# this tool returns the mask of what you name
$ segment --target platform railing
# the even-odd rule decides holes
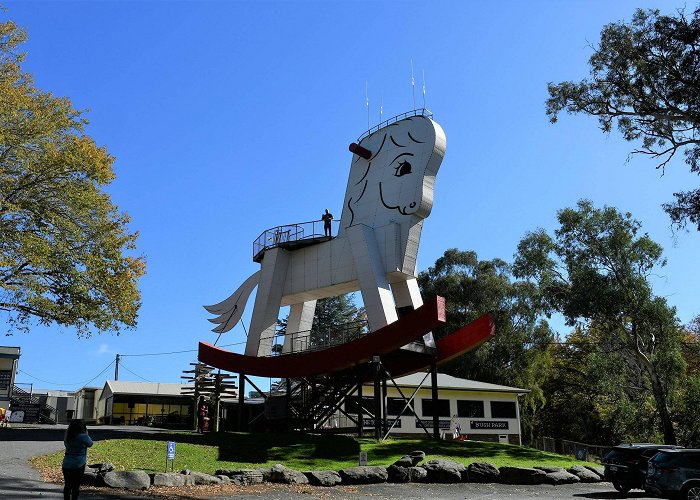
[[[267,229],[260,234],[253,243],[253,260],[258,261],[261,254],[267,250],[295,242],[308,241],[325,238],[324,224],[324,220],[315,220],[313,221],[303,222],[279,226]],[[332,226],[331,235],[337,234],[339,220],[332,220]]]
[[[420,108],[422,109],[417,109],[400,114],[382,122],[379,124],[371,128],[361,135],[357,140],[358,143],[363,139],[368,136],[380,129],[390,124],[401,120],[408,117],[415,116],[425,116],[432,119],[433,113],[426,108]]]
[[[280,355],[321,350],[337,345],[343,344],[360,338],[369,332],[369,327],[367,321],[357,321],[344,324],[334,328],[323,331],[306,330],[287,335],[278,333],[272,338],[272,355]],[[287,352],[282,352],[286,337],[291,337],[289,341],[291,349]],[[266,339],[261,338],[261,343]]]

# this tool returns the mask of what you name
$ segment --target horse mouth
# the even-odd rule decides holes
[[[409,212],[409,209],[412,209],[416,207],[416,202],[414,201],[407,206],[396,205],[392,206],[386,203],[383,196],[382,184],[383,183],[379,182],[379,189],[380,199],[384,207],[390,210],[395,210],[404,215],[413,215],[418,211]]]

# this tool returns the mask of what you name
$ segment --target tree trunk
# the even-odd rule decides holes
[[[640,349],[636,321],[632,326],[632,331],[635,341],[635,350],[639,359],[649,375],[652,387],[652,392],[655,400],[658,413],[661,420],[661,425],[664,436],[664,443],[670,445],[676,445],[677,443],[672,421],[668,407],[666,393],[663,387],[662,382],[653,363],[649,357]]]
[[[664,444],[676,445],[677,443],[670,413],[668,408],[666,395],[660,380],[653,365],[650,364],[646,366],[649,373],[652,385],[652,391],[655,399],[658,412],[661,420],[661,424],[664,436]]]

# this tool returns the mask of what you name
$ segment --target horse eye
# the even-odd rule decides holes
[[[400,177],[404,175],[412,173],[411,170],[411,165],[408,161],[403,161],[399,163],[399,164],[396,168],[395,176]]]

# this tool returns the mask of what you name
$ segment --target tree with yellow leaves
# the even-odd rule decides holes
[[[118,331],[135,326],[141,299],[137,284],[145,269],[145,260],[134,253],[137,234],[128,230],[129,217],[116,207],[102,189],[114,179],[113,158],[104,147],[100,147],[84,132],[87,121],[81,112],[74,109],[69,99],[56,96],[36,88],[31,75],[22,71],[23,55],[18,49],[27,36],[12,21],[0,22],[0,310],[7,314],[9,331],[27,329],[33,321],[74,327],[80,336],[88,336],[94,331]]]

